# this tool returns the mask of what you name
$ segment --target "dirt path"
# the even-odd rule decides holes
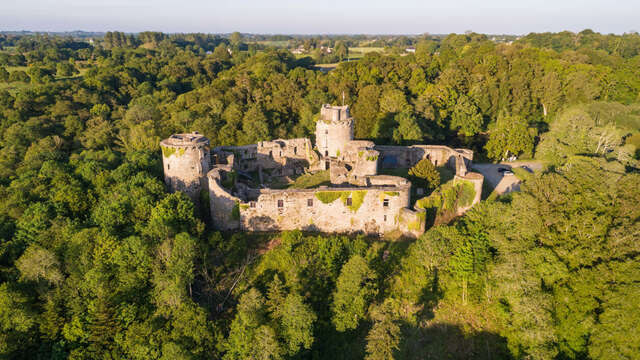
[[[526,167],[533,172],[541,170],[543,167],[542,163],[535,161],[525,161],[521,162],[508,162],[496,164],[488,163],[474,163],[471,168],[484,176],[486,181],[493,191],[500,195],[519,190],[521,181],[514,175],[505,175],[497,170],[500,168],[510,169],[518,167]]]

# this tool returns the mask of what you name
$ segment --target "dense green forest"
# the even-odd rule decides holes
[[[640,34],[604,35],[588,30],[579,33],[531,34],[510,43],[497,43],[480,34],[415,37],[416,53],[368,54],[358,61],[343,62],[332,72],[316,71],[313,57],[294,57],[288,50],[253,44],[238,33],[225,37],[213,35],[109,32],[102,38],[7,34],[0,36],[0,359],[640,359],[640,173]],[[209,227],[205,209],[197,209],[183,193],[169,194],[163,182],[159,140],[173,133],[196,130],[206,135],[214,146],[244,144],[280,137],[312,137],[321,103],[340,104],[344,98],[356,120],[355,136],[391,144],[427,143],[469,147],[475,151],[474,162],[499,161],[507,155],[544,162],[544,171],[524,174],[521,192],[489,197],[453,223],[437,225],[415,240],[290,232],[278,234],[218,233]]]

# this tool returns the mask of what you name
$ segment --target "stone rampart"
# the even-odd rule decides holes
[[[410,183],[406,179],[389,176],[372,176],[368,178],[368,186],[360,187],[349,186],[333,187],[323,187],[311,189],[253,189],[254,194],[252,200],[235,196],[222,186],[222,171],[215,168],[208,174],[212,217],[213,223],[221,230],[239,229],[246,231],[273,231],[298,229],[314,231],[346,233],[361,232],[369,234],[380,234],[399,229],[399,210],[409,206]]]
[[[238,209],[239,204],[244,200],[231,194],[229,190],[222,185],[223,181],[233,179],[225,179],[231,173],[232,169],[230,165],[220,165],[215,167],[207,174],[209,194],[210,208],[212,221],[215,227],[220,230],[233,230],[239,228],[240,220]]]

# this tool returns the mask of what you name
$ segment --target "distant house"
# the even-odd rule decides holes
[[[294,54],[297,55],[306,53],[307,51],[304,46],[299,46],[299,47],[291,51],[293,55]]]
[[[332,48],[325,46],[321,46],[321,48],[320,48],[323,53],[331,54],[333,50]]]
[[[416,50],[415,47],[411,46],[412,47],[407,47],[405,50],[405,52],[411,53],[415,53]]]

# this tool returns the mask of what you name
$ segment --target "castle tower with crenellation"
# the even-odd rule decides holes
[[[336,157],[344,152],[346,144],[354,139],[353,124],[353,119],[350,115],[348,106],[333,106],[326,104],[321,107],[320,117],[316,124],[316,146],[321,155],[325,157]]]
[[[183,134],[175,134],[160,142],[163,156],[163,167],[165,182],[168,186],[171,192],[181,191],[185,193],[196,202],[198,202],[201,190],[206,187],[205,181],[207,172],[210,170],[210,143],[208,139],[197,132]]]

